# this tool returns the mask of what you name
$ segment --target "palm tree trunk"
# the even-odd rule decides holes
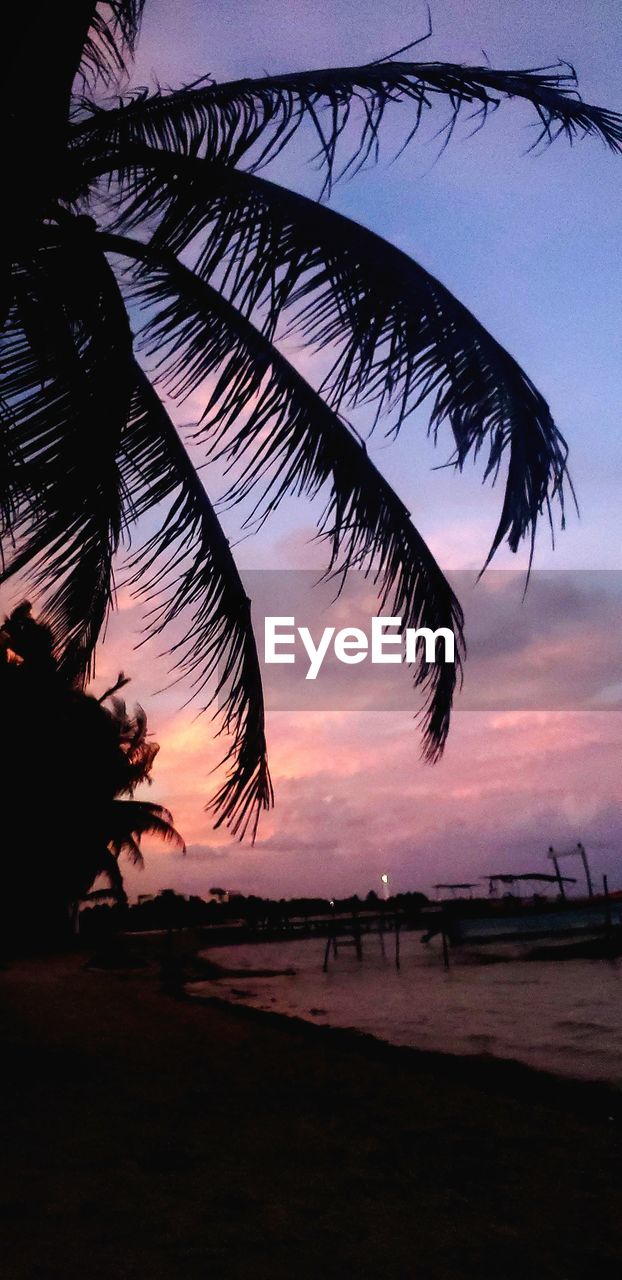
[[[37,196],[39,205],[46,199],[52,177],[57,176],[68,123],[71,90],[79,68],[84,46],[97,6],[97,0],[23,0],[19,4],[7,6],[3,15],[3,45],[5,56],[1,90],[5,120],[11,120],[9,133],[15,168],[15,179],[7,184],[5,201],[23,206],[26,199]]]

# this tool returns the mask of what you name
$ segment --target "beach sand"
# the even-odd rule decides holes
[[[222,1005],[193,1002],[163,992],[155,969],[126,973],[83,969],[83,957],[18,962],[0,974],[0,1001],[7,1082],[2,1093],[2,1280],[225,1280],[387,1277],[391,1280],[593,1280],[619,1276],[622,1266],[622,1104],[599,1086],[560,1084],[522,1068],[389,1048],[372,1040]]]

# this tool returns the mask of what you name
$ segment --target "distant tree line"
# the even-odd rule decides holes
[[[145,898],[130,906],[101,903],[82,911],[80,932],[84,938],[96,938],[118,927],[133,932],[161,929],[225,925],[240,921],[251,930],[275,932],[288,929],[292,920],[372,910],[400,911],[415,917],[428,902],[426,895],[416,891],[396,895],[384,902],[373,889],[363,898],[356,894],[344,898],[331,900],[321,897],[300,897],[276,900],[255,895],[231,894],[227,901],[207,900],[197,895],[186,896],[167,888],[151,898]]]

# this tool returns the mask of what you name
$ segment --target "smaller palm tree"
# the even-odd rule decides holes
[[[3,873],[4,892],[0,914],[3,942],[19,940],[24,934],[46,940],[68,930],[72,906],[86,898],[100,876],[106,877],[108,894],[123,903],[126,899],[119,859],[124,853],[136,864],[142,865],[141,838],[153,834],[182,850],[186,848],[169,811],[161,805],[133,799],[136,788],[149,781],[159,746],[149,737],[146,713],[140,706],[130,713],[118,693],[128,680],[121,672],[115,685],[98,699],[80,690],[57,661],[53,636],[48,627],[34,620],[27,601],[12,612],[0,632],[0,694],[5,712],[3,733],[0,738],[5,846]]]
[[[134,799],[134,790],[143,782],[151,782],[151,769],[160,746],[148,738],[147,719],[143,708],[137,705],[132,715],[128,713],[125,702],[113,695],[118,688],[128,680],[121,673],[115,689],[106,692],[98,702],[103,706],[110,700],[111,709],[105,708],[115,724],[120,751],[114,763],[115,774],[115,794],[102,814],[105,843],[105,854],[102,859],[103,845],[98,848],[98,869],[95,876],[104,875],[108,878],[111,895],[124,904],[126,896],[118,864],[121,855],[126,855],[134,865],[142,867],[144,863],[140,843],[143,836],[155,836],[185,852],[185,843],[173,824],[173,816],[166,807],[152,802]],[[121,794],[132,798],[120,799]]]

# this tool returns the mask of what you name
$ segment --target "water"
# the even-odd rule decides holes
[[[491,965],[455,964],[445,973],[438,951],[423,947],[418,933],[401,934],[401,971],[395,969],[391,936],[386,939],[386,958],[382,956],[377,936],[364,939],[362,963],[349,948],[330,960],[328,973],[322,973],[324,938],[210,948],[209,958],[228,968],[294,968],[294,975],[260,978],[243,976],[193,984],[192,990],[331,1026],[353,1027],[395,1044],[459,1054],[483,1053],[519,1060],[534,1067],[579,1078],[606,1080],[622,1087],[622,967],[618,962],[574,960],[559,962],[511,962]]]

